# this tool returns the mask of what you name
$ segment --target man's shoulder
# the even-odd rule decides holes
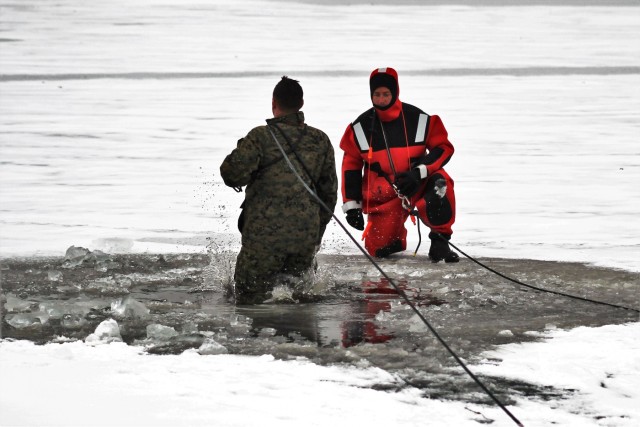
[[[247,136],[262,136],[269,133],[266,125],[260,125],[253,128],[248,132]]]
[[[329,140],[329,139],[326,133],[320,129],[309,125],[307,123],[307,131],[308,133],[316,138]]]

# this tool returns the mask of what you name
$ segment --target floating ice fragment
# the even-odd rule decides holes
[[[82,314],[74,313],[68,313],[64,314],[61,320],[61,324],[64,328],[69,329],[79,329],[83,327],[87,322]]]
[[[65,254],[65,260],[73,261],[76,260],[84,258],[90,252],[88,249],[81,247],[72,246],[67,249],[67,250]]]
[[[227,354],[228,352],[227,348],[212,339],[208,338],[207,337],[198,350],[198,353],[202,355],[210,355]]]
[[[408,323],[409,323],[409,331],[412,332],[424,332],[425,328],[424,322],[420,318],[418,315],[414,314],[410,319]]]
[[[63,277],[63,276],[62,272],[55,270],[49,270],[47,273],[49,281],[58,282],[62,281]]]
[[[183,334],[198,333],[198,325],[194,322],[189,321],[189,322],[183,324],[181,330]]]
[[[244,325],[250,325],[252,321],[249,317],[243,315],[233,314],[232,313],[230,320],[230,324],[231,326]]]
[[[178,335],[177,331],[172,327],[167,326],[159,324],[151,324],[146,327],[147,337],[150,339],[165,341],[170,339],[173,337]]]
[[[123,276],[119,276],[117,277],[105,277],[97,279],[89,283],[85,288],[87,292],[93,293],[97,293],[105,295],[109,295],[128,294],[133,282],[129,277]]]
[[[462,310],[466,310],[471,308],[471,306],[464,301],[463,301],[457,306]]]
[[[383,310],[381,310],[376,314],[375,319],[378,321],[383,321],[388,319],[389,318],[389,314]]]
[[[17,329],[23,329],[31,327],[41,327],[42,323],[38,317],[30,313],[17,313],[19,314],[7,315],[4,320],[10,325]]]
[[[111,305],[111,310],[114,315],[119,317],[126,318],[144,318],[149,315],[150,311],[144,304],[128,296],[114,301]]]
[[[85,342],[90,343],[100,343],[121,342],[122,340],[118,323],[113,319],[107,319],[100,323],[97,327],[94,333],[86,337]]]
[[[85,314],[81,309],[73,306],[73,304],[69,304],[64,302],[56,301],[46,301],[39,304],[38,309],[40,313],[44,314],[47,318],[57,319],[61,319],[65,314],[69,314],[74,313],[78,314],[80,313]]]
[[[109,255],[99,250],[94,251],[92,252],[85,248],[72,246],[66,251],[65,260],[62,267],[69,269],[77,267],[83,264],[95,265],[97,270],[102,271],[107,271],[108,269],[119,265],[112,261]]]
[[[499,332],[498,331],[498,336],[505,337],[512,337],[515,335],[509,330],[503,330]]]
[[[6,295],[5,309],[7,313],[17,312],[21,312],[30,310],[36,303],[34,302],[24,300],[16,297],[12,295]]]
[[[268,327],[264,327],[266,328],[262,328],[259,333],[259,336],[264,337],[272,337],[276,335],[276,329]]]

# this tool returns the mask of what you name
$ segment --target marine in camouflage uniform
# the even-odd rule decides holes
[[[281,274],[300,277],[314,266],[316,253],[331,215],[308,192],[290,168],[269,130],[273,132],[298,173],[333,213],[337,198],[337,180],[334,153],[330,140],[325,133],[304,123],[304,115],[301,111],[283,112],[278,108],[274,89],[274,118],[267,120],[267,125],[254,128],[243,138],[238,141],[237,148],[226,157],[220,168],[221,175],[226,185],[233,187],[247,186],[243,206],[243,220],[238,222],[242,236],[242,247],[238,256],[235,270],[236,302],[242,304],[263,302],[273,288],[273,279]]]

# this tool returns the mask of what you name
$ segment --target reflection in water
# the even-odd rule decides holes
[[[369,343],[383,343],[393,338],[393,334],[376,324],[375,319],[379,312],[389,312],[391,308],[391,300],[399,298],[397,292],[390,284],[386,278],[379,281],[366,281],[361,283],[361,290],[364,297],[351,303],[355,312],[360,313],[362,319],[357,318],[344,321],[342,325],[342,345],[345,347],[350,347],[364,342]],[[406,281],[402,281],[400,285],[406,287]]]
[[[309,304],[281,304],[279,305],[270,305],[238,306],[236,312],[252,319],[252,332],[254,336],[265,335],[282,336],[293,341],[293,336],[299,335],[310,341],[315,342],[321,345],[325,344],[320,330],[317,305]]]
[[[386,278],[376,281],[368,280],[352,288],[351,299],[319,302],[310,304],[272,304],[237,306],[234,312],[251,321],[251,329],[253,337],[285,337],[288,342],[303,338],[320,346],[334,346],[351,347],[361,343],[385,343],[394,337],[394,333],[380,324],[379,319],[392,310],[392,304],[407,304]],[[400,280],[397,284],[417,306],[439,305],[445,302],[437,298],[421,295],[419,289],[409,287],[406,280]]]
[[[368,297],[364,299],[350,304],[354,306],[356,311],[364,314],[365,318],[362,320],[348,320],[342,323],[342,345],[345,347],[350,347],[364,342],[369,343],[382,343],[392,339],[394,334],[385,332],[383,328],[377,325],[374,321],[376,315],[381,311],[389,311],[391,306],[387,296],[384,300],[378,300],[379,297]]]
[[[375,320],[382,314],[391,310],[392,303],[397,301],[402,304],[406,304],[405,300],[401,298],[396,289],[390,284],[388,279],[383,278],[378,281],[364,281],[361,285],[362,298],[351,303],[354,313],[360,314],[363,318],[350,319],[343,323],[343,331],[342,346],[349,347],[363,342],[372,344],[386,342],[394,337],[394,333],[378,325]],[[416,306],[437,305],[444,304],[443,300],[422,295],[419,289],[409,287],[406,279],[401,279],[395,285],[409,297]]]
[[[251,328],[253,336],[275,336],[286,337],[289,342],[301,337],[320,346],[340,346],[349,347],[362,342],[374,343],[387,341],[393,337],[392,333],[387,333],[376,323],[375,318],[381,311],[390,311],[392,302],[400,297],[385,279],[379,282],[367,281],[355,288],[355,300],[329,301],[306,304],[271,304],[238,306],[235,311],[239,315],[251,319]]]

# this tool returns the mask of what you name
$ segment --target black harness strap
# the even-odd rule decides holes
[[[318,187],[316,182],[305,163],[299,155],[296,149],[296,145],[300,143],[302,139],[306,134],[308,128],[306,124],[304,126],[295,144],[294,145],[289,138],[278,125],[277,123],[272,124],[282,135],[292,151],[285,151],[287,155],[291,152],[293,152],[294,155],[311,181],[312,187],[315,191]],[[285,157],[283,157],[277,160],[280,160]]]

